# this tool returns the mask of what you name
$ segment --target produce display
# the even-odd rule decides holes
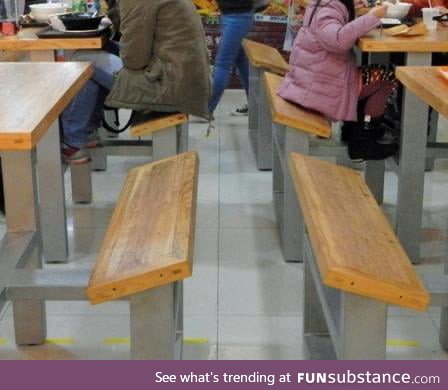
[[[214,16],[218,14],[219,13],[219,9],[217,4],[215,0],[193,0],[193,2],[197,9],[199,14],[205,16]]]

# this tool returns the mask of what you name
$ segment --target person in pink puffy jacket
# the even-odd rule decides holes
[[[396,82],[392,73],[383,68],[374,67],[358,69],[353,49],[357,39],[380,25],[380,18],[386,14],[387,5],[373,7],[367,14],[355,19],[355,0],[313,0],[306,9],[303,26],[295,39],[290,59],[289,70],[280,87],[278,93],[282,98],[312,110],[318,111],[333,121],[344,121],[342,139],[347,142],[350,157],[354,160],[378,160],[386,158],[396,153],[398,149],[397,144],[385,144],[377,141],[385,134],[381,130],[381,121],[388,98],[396,88]]]

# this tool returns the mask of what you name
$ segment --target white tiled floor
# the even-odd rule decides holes
[[[205,136],[207,123],[192,123],[190,127],[190,148],[198,150],[201,159],[200,172],[194,275],[185,282],[185,358],[208,359],[304,359],[301,336],[302,323],[302,265],[285,263],[282,258],[271,199],[271,172],[257,172],[247,133],[247,118],[235,118],[228,115],[230,108],[245,102],[240,91],[233,91],[226,94],[217,114],[217,127],[210,137]],[[49,344],[35,347],[17,348],[14,343],[11,307],[7,307],[0,318],[0,359],[125,359],[129,357],[129,338],[128,307],[123,301],[91,307],[87,302],[52,302],[47,305]],[[73,205],[70,199],[70,184],[67,179],[67,197],[71,255],[69,264],[53,266],[63,268],[91,267],[100,244],[126,173],[131,168],[148,161],[143,157],[114,157],[109,159],[108,172],[93,173],[94,187],[94,202],[90,205]],[[448,354],[439,347],[437,339],[439,310],[433,309],[426,313],[390,308],[388,335],[388,359],[448,359]],[[438,161],[436,171],[427,174],[426,180],[423,247],[424,261],[418,268],[420,272],[441,272],[441,262],[447,260],[448,224],[448,165],[446,161]],[[396,177],[388,172],[386,181],[385,210],[393,215],[396,190]],[[448,129],[444,121],[441,130]]]

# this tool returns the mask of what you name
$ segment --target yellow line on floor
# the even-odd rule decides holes
[[[73,345],[74,343],[75,342],[73,338],[50,338],[52,339],[47,339],[45,342],[45,344],[58,345]]]
[[[387,339],[386,344],[387,346],[400,347],[413,347],[417,348],[421,347],[421,342],[417,340],[413,340],[395,339]]]
[[[7,340],[4,338],[0,337],[0,347],[2,345],[6,345],[7,344]]]
[[[103,340],[103,344],[106,345],[110,346],[115,345],[129,345],[130,343],[130,338],[106,338]],[[187,338],[185,339],[184,340],[184,345],[197,345],[208,344],[209,340],[206,338]]]

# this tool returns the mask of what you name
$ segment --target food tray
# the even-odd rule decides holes
[[[48,39],[55,38],[53,39],[60,38],[79,38],[98,37],[110,33],[110,25],[105,26],[100,26],[97,30],[81,31],[65,31],[55,30],[50,26],[47,27],[37,32],[36,34],[39,38]]]

